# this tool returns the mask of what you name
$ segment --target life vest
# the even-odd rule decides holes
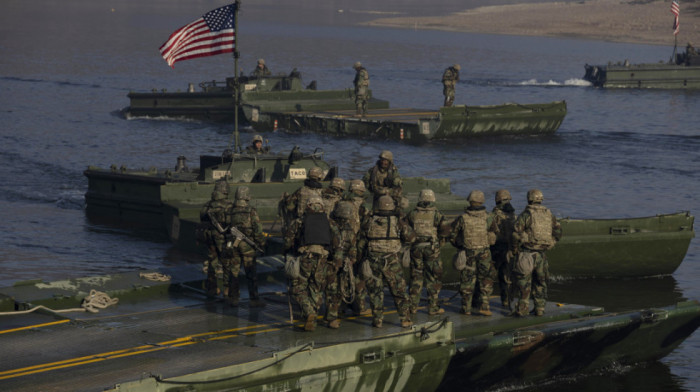
[[[434,224],[436,211],[435,207],[416,207],[415,212],[412,216],[413,229],[419,241],[423,242],[428,241],[432,241],[437,239],[437,229]]]
[[[395,216],[380,216],[376,215],[371,217],[367,234],[368,244],[368,251],[376,253],[397,253],[401,248],[401,243],[398,225],[398,218]]]
[[[485,210],[479,210],[475,211],[469,210],[461,216],[464,222],[463,235],[463,243],[466,249],[481,249],[489,246],[487,222],[488,215]]]
[[[555,245],[555,241],[552,232],[552,214],[550,210],[542,205],[533,204],[527,206],[526,209],[530,212],[531,220],[531,225],[527,228],[528,240],[523,246],[533,249],[549,249]]]

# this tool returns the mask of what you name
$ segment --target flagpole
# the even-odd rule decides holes
[[[671,58],[670,63],[675,64],[676,55],[677,53],[677,36],[678,35],[674,34],[674,46],[673,53]]]
[[[234,122],[235,152],[240,152],[238,120],[239,108],[240,110],[239,99],[240,95],[239,92],[238,69],[238,61],[240,54],[239,49],[239,37],[240,37],[238,29],[238,13],[240,6],[240,0],[235,1],[236,8],[235,6],[234,19],[235,45],[233,53],[234,61],[234,99],[235,105]]]

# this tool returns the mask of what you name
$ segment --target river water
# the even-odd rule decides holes
[[[273,72],[301,71],[306,83],[316,79],[320,89],[351,87],[354,61],[362,61],[370,73],[374,95],[391,101],[392,107],[436,108],[442,101],[441,74],[445,67],[456,62],[463,66],[455,103],[476,105],[566,100],[570,111],[556,136],[432,144],[420,147],[380,141],[364,141],[307,135],[265,134],[274,149],[322,147],[345,179],[357,178],[374,162],[380,150],[391,149],[403,176],[450,177],[454,193],[466,196],[474,188],[491,195],[504,186],[512,192],[516,209],[524,207],[526,190],[536,186],[544,191],[545,203],[559,216],[586,218],[646,216],[683,210],[700,211],[700,92],[668,91],[621,91],[594,89],[581,80],[585,63],[600,64],[612,61],[651,62],[669,59],[672,47],[611,43],[577,40],[363,27],[357,23],[390,13],[399,15],[438,14],[488,2],[440,0],[424,10],[425,2],[393,0],[376,7],[373,1],[246,1],[240,14],[239,32],[240,66],[246,73],[253,69],[256,58],[263,57]],[[219,154],[229,143],[233,125],[171,120],[125,120],[119,110],[128,105],[127,92],[166,88],[171,92],[205,80],[222,80],[234,72],[230,55],[184,61],[169,69],[157,50],[172,31],[224,3],[122,0],[104,1],[82,0],[5,0],[0,18],[0,245],[0,287],[25,279],[51,279],[143,269],[201,261],[200,257],[173,249],[162,234],[91,224],[84,215],[84,195],[88,184],[82,173],[87,166],[172,167],[180,154],[196,162],[199,153]],[[700,247],[696,238],[680,268],[671,276],[623,280],[559,280],[552,285],[550,298],[601,306],[612,311],[668,305],[683,299],[700,299]],[[582,375],[532,386],[533,390],[627,391],[654,390],[677,391],[700,390],[700,335],[696,332],[669,356],[651,364],[615,369],[599,375]]]

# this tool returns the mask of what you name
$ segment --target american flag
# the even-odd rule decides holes
[[[677,0],[673,0],[671,5],[671,9],[670,12],[675,15],[674,20],[673,28],[674,30],[674,35],[677,35],[679,32],[679,16],[680,10],[679,1]]]
[[[208,12],[200,18],[182,27],[171,34],[169,38],[160,48],[161,55],[167,62],[169,66],[174,67],[174,63],[178,61],[232,52],[235,47],[235,30],[236,26],[235,13],[237,4],[231,4]]]

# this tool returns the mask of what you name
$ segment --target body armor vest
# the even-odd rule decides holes
[[[326,213],[326,215],[330,217],[331,212],[333,211],[336,205],[339,201],[341,199],[341,195],[333,194],[329,193],[325,193],[324,192],[322,202],[323,200],[324,209]]]
[[[429,241],[437,239],[437,229],[434,225],[436,209],[433,207],[423,208],[425,207],[416,207],[416,212],[413,216],[413,227],[416,235],[420,241]]]
[[[546,207],[539,205],[529,205],[525,208],[530,212],[531,220],[531,225],[527,230],[528,238],[528,242],[524,244],[526,247],[530,247],[534,249],[548,249],[555,245],[555,241],[552,235],[552,213]]]
[[[488,216],[485,210],[480,210],[476,211],[468,211],[461,216],[464,221],[463,236],[463,243],[466,249],[479,249],[489,247],[487,224],[487,218]]]
[[[373,216],[370,222],[367,235],[368,243],[368,248],[370,252],[381,253],[397,253],[401,248],[401,244],[397,218],[396,216]]]
[[[325,213],[313,213],[311,212],[306,214],[303,219],[303,229],[301,243],[302,246],[313,245],[320,245],[327,246],[331,244],[331,233],[330,224]]]
[[[239,206],[233,208],[231,214],[230,213],[231,224],[237,228],[247,236],[252,238],[253,230],[253,224],[251,216],[251,206]]]
[[[352,209],[353,213],[351,218],[349,218],[349,223],[353,230],[356,235],[359,232],[361,221],[359,213],[359,207],[363,204],[364,200],[361,198],[353,198],[353,200],[344,200],[338,201],[338,204],[347,203]]]

